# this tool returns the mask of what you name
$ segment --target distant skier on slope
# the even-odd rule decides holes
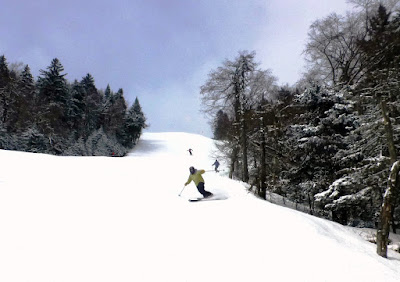
[[[202,176],[203,173],[205,173],[205,170],[202,169],[200,170],[195,169],[192,165],[189,169],[190,173],[189,177],[187,181],[184,185],[187,186],[193,180],[198,190],[203,196],[205,198],[211,197],[214,194],[210,193],[212,192],[206,191],[204,186],[205,182]]]
[[[190,154],[191,156],[192,154],[192,152],[193,150],[189,148],[188,150]]]
[[[215,166],[215,170],[217,173],[218,171],[219,173],[218,168],[220,164],[217,159],[212,165],[213,166]]]

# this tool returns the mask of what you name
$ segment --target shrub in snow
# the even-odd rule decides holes
[[[88,154],[86,147],[85,141],[84,141],[83,137],[80,137],[76,142],[72,142],[72,146],[71,144],[64,152],[63,155],[68,156],[87,156]]]
[[[13,141],[11,135],[8,133],[7,132],[1,124],[0,125],[0,149],[8,149],[8,150],[12,149],[13,145]]]
[[[50,142],[49,138],[47,138],[44,134],[40,133],[37,127],[31,127],[26,130],[26,131],[22,133],[21,138],[20,137],[22,146],[18,150],[23,150],[28,152],[39,153],[47,153],[49,152]]]
[[[106,134],[102,128],[100,128],[92,133],[88,138],[86,142],[87,154],[91,156],[124,156],[128,152],[127,148],[126,148],[119,143],[116,137],[111,137]]]
[[[332,218],[341,223],[362,227],[373,227],[374,225],[372,221],[371,214],[372,205],[371,204],[371,195],[372,189],[370,186],[363,189],[357,189],[357,185],[352,178],[345,176],[335,181],[330,185],[328,190],[322,192],[315,195],[315,204],[322,208],[332,211]]]

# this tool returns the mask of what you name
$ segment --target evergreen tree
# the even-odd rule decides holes
[[[8,83],[10,79],[10,72],[9,70],[7,61],[4,55],[0,56],[0,89],[4,88]]]
[[[85,115],[85,133],[84,133],[86,137],[90,135],[93,131],[99,129],[102,123],[102,118],[101,114],[102,110],[102,98],[96,87],[94,82],[94,78],[89,74],[82,78],[81,82],[81,86],[84,93]]]
[[[112,95],[112,93],[109,83],[107,86],[104,94],[105,102],[109,100]]]
[[[38,80],[38,110],[39,114],[38,121],[38,126],[43,133],[49,136],[51,141],[56,135],[62,135],[66,136],[68,133],[67,129],[68,127],[68,107],[69,93],[65,76],[67,74],[61,74],[64,70],[63,66],[57,58],[54,58],[47,70],[40,70],[41,74]]]
[[[368,31],[368,37],[358,42],[361,49],[368,63],[368,70],[366,73],[366,77],[360,85],[364,85],[367,83],[372,84],[376,84],[388,79],[390,75],[388,72],[389,69],[398,73],[398,66],[400,51],[400,40],[398,37],[400,33],[399,28],[400,22],[400,16],[396,14],[395,19],[391,20],[391,12],[388,12],[384,6],[380,5],[377,12],[370,20],[370,27]]]
[[[123,132],[124,122],[125,116],[127,109],[126,101],[124,97],[123,89],[119,89],[115,94],[109,96],[109,98],[105,105],[104,114],[104,128],[107,134],[112,135],[116,135],[122,138]]]
[[[383,187],[388,186],[387,180],[390,168],[397,159],[397,153],[400,142],[399,130],[393,130],[399,127],[398,118],[400,114],[400,106],[399,102],[400,92],[400,21],[400,14],[392,15],[384,6],[380,5],[376,13],[370,20],[369,38],[358,43],[367,60],[369,68],[364,79],[354,91],[359,98],[360,117],[362,120],[363,130],[359,132],[361,141],[359,143],[366,160],[374,160],[369,163],[364,160],[365,166],[359,167],[360,172],[364,175],[364,187],[371,189],[375,196],[374,206],[370,211],[375,213],[373,218],[377,221],[384,192]],[[394,203],[391,216],[395,218],[392,223],[400,218],[399,200],[399,193],[395,192],[392,199]]]
[[[114,102],[114,94],[111,90],[110,86],[108,84],[107,86],[104,97],[102,111],[102,125],[105,131],[106,132],[107,132],[111,131],[110,126],[111,128],[111,117],[112,109]]]
[[[214,139],[219,140],[225,140],[229,138],[229,134],[232,126],[232,123],[229,118],[227,114],[221,110],[220,109],[217,113],[216,117],[213,124],[214,134]]]
[[[132,147],[137,141],[140,137],[142,133],[142,129],[147,127],[146,123],[146,119],[141,106],[137,97],[136,98],[133,104],[129,109],[126,115],[125,122],[124,132],[125,136],[123,144],[128,147]]]
[[[35,122],[35,117],[34,113],[36,112],[36,103],[35,105],[36,97],[36,89],[34,80],[28,65],[27,64],[21,74],[20,78],[18,82],[18,89],[19,93],[18,100],[18,127],[20,130],[24,130],[29,127],[33,126]]]
[[[86,136],[87,113],[86,106],[85,92],[81,84],[76,79],[71,88],[71,103],[69,116],[72,129],[74,133],[75,139]]]
[[[10,72],[8,68],[8,64],[6,59],[4,55],[0,56],[0,122],[4,124],[6,122],[9,106],[10,95],[9,90],[7,87],[9,84],[11,79]]]
[[[32,126],[26,130],[22,133],[20,138],[22,143],[22,145],[19,149],[19,150],[23,150],[28,152],[39,153],[46,153],[50,151],[51,150],[49,142],[47,137],[42,133],[38,130],[36,126]]]
[[[21,109],[22,99],[21,94],[18,88],[17,76],[15,72],[11,71],[10,74],[10,79],[8,84],[4,87],[3,91],[6,102],[5,104],[6,106],[5,110],[3,113],[3,122],[8,132],[13,133],[20,129],[18,124],[19,116]]]
[[[289,180],[289,184],[286,185],[285,193],[291,199],[297,203],[306,203],[312,208],[315,194],[327,190],[331,183],[335,181],[338,176],[338,172],[341,168],[336,156],[339,151],[345,149],[348,144],[345,142],[345,138],[354,127],[354,118],[352,118],[352,104],[345,99],[342,93],[338,93],[316,86],[307,90],[303,93],[297,96],[296,103],[300,111],[296,118],[295,122],[287,128],[286,136],[285,136],[287,147],[292,148],[291,159],[296,165],[287,171],[283,171],[284,178]],[[346,222],[348,218],[342,218],[336,210],[330,209],[334,213],[333,218],[337,221]]]

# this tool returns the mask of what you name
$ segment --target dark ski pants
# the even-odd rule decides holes
[[[204,187],[204,183],[202,182],[200,182],[197,186],[198,191],[204,196],[202,197],[207,197],[211,195],[212,195],[212,193],[208,191],[206,191]]]

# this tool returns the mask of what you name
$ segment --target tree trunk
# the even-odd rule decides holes
[[[393,130],[390,118],[387,111],[386,101],[382,99],[381,103],[382,117],[383,115],[384,124],[387,140],[388,148],[390,156],[391,164],[395,163],[397,159],[397,151],[395,146],[393,134]],[[392,203],[393,207],[391,213],[391,221],[393,225],[393,229],[395,230],[394,222],[393,220],[394,208],[396,204],[398,201],[396,200],[398,196],[397,190],[398,190],[396,186],[396,189],[392,190]]]
[[[387,257],[387,248],[389,237],[390,228],[390,224],[392,220],[393,209],[394,209],[395,196],[397,193],[398,181],[398,175],[400,168],[400,162],[396,161],[397,157],[396,149],[394,143],[393,135],[393,131],[390,119],[387,113],[386,102],[381,100],[381,107],[387,139],[388,145],[391,161],[393,164],[390,173],[388,181],[388,187],[385,193],[381,210],[380,219],[377,234],[377,254],[383,257]]]
[[[400,162],[396,161],[392,166],[388,181],[388,187],[385,193],[382,206],[380,217],[380,221],[379,226],[377,232],[377,254],[383,257],[387,257],[387,248],[389,236],[390,228],[390,223],[392,219],[393,200],[393,193],[396,191],[398,175],[400,168]]]
[[[242,181],[247,182],[248,182],[249,178],[248,169],[247,144],[246,128],[246,124],[243,105],[241,99],[242,101],[241,95],[242,97],[241,89],[238,85],[235,88],[235,104],[236,118],[236,122],[238,126],[238,133],[240,148],[242,152]]]
[[[392,126],[391,121],[387,113],[386,101],[381,101],[381,106],[385,129],[386,134],[388,143],[388,147],[391,161],[391,163],[394,163],[397,159],[397,154],[393,136],[393,130]]]
[[[264,133],[265,128],[264,124],[264,120],[265,119],[261,118],[261,128],[260,133],[261,141],[260,139],[261,152],[260,167],[261,165],[260,178],[260,185],[261,187],[259,196],[263,198],[264,199],[266,199],[266,150],[265,131]]]
[[[245,73],[247,72],[247,68],[243,66],[246,65],[242,62],[237,68],[235,74],[234,82],[235,86],[234,88],[235,94],[235,109],[236,121],[239,126],[239,142],[241,147],[242,153],[242,181],[248,182],[249,178],[248,168],[247,145],[247,132],[245,116],[244,94],[246,82]]]
[[[233,178],[234,168],[234,162],[232,159],[231,161],[229,174],[229,178],[232,179]]]
[[[242,179],[244,182],[248,182],[249,178],[248,165],[247,144],[246,123],[244,119],[244,116],[242,116],[241,121],[241,137],[242,157],[242,165],[243,175]]]
[[[307,193],[308,198],[309,208],[310,210],[309,212],[312,216],[314,213],[314,206],[313,197],[309,194],[311,193]]]
[[[233,149],[232,154],[230,160],[230,165],[229,178],[231,179],[233,178],[233,174],[235,170],[235,164],[237,160],[237,153],[238,155],[237,150],[238,152],[236,145],[234,145],[235,147]]]

